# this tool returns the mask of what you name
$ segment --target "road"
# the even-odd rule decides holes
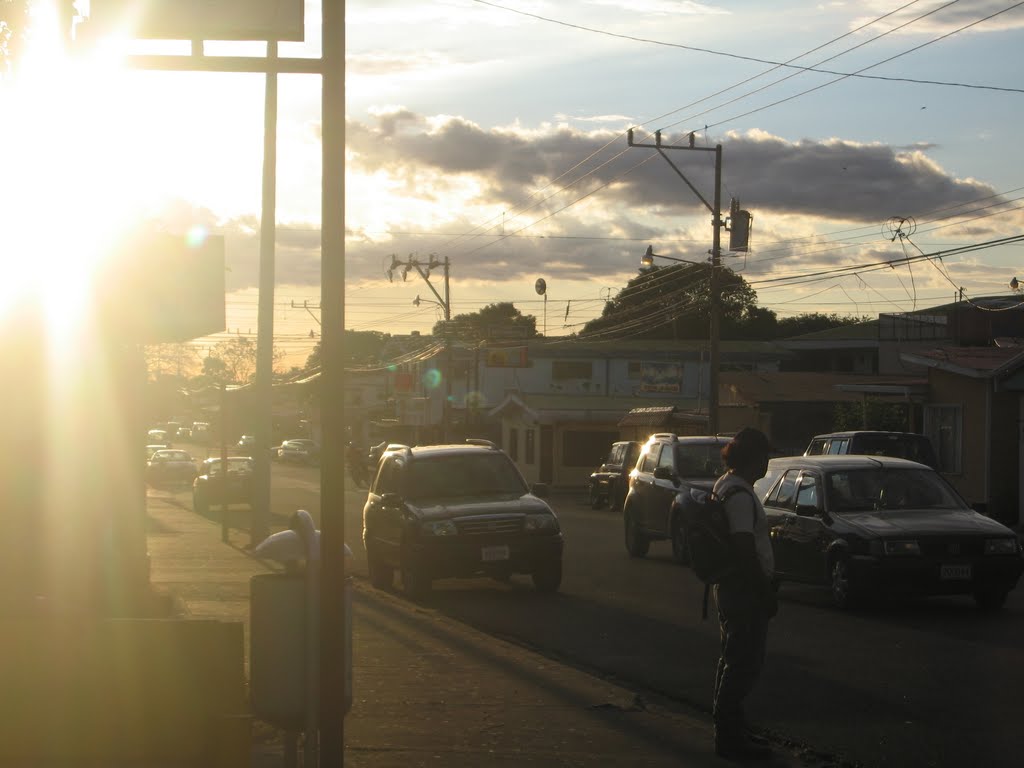
[[[847,614],[831,608],[823,591],[786,585],[780,591],[780,612],[771,629],[768,660],[762,681],[749,702],[749,718],[779,735],[827,756],[869,766],[1017,766],[1024,752],[1023,709],[1019,703],[1024,685],[1024,587],[1014,591],[1003,613],[985,616],[965,597],[890,603]],[[565,577],[559,595],[537,595],[525,576],[503,585],[486,579],[437,582],[426,607],[641,691],[648,690],[707,711],[719,641],[716,620],[701,621],[703,587],[689,571],[672,563],[668,542],[653,544],[648,558],[634,561],[625,554],[619,514],[591,510],[574,497],[557,497],[552,501],[566,534]],[[318,515],[319,479],[316,469],[274,465],[272,500],[274,527],[283,527],[290,513],[301,506]],[[346,492],[345,533],[355,555],[352,565],[355,575],[365,577],[366,567],[360,540],[363,493],[351,488]]]

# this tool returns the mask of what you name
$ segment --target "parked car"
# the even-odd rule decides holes
[[[235,504],[252,505],[252,488],[253,460],[246,456],[232,456],[227,458],[226,477],[223,473],[221,458],[209,458],[201,463],[193,484],[193,508],[197,513],[206,514],[211,507]]]
[[[191,439],[192,435],[192,431],[190,427],[183,426],[178,428],[176,435],[178,438],[187,439],[185,440]]]
[[[147,463],[146,476],[147,482],[154,485],[169,484],[192,484],[197,474],[196,462],[190,454],[185,451],[176,449],[157,449],[150,457]]]
[[[250,449],[255,446],[256,440],[254,435],[247,435],[243,434],[237,442],[236,447],[240,449]]]
[[[605,460],[590,477],[588,492],[588,500],[592,509],[599,509],[608,504],[613,512],[621,509],[628,490],[630,472],[635,466],[643,444],[637,441],[622,441],[613,443]]]
[[[763,493],[779,580],[828,586],[835,605],[846,608],[876,591],[917,593],[923,595],[971,595],[984,609],[999,609],[1017,583],[1024,565],[1020,543],[1012,530],[972,510],[946,480],[929,466],[899,458],[845,455],[778,458],[770,460],[767,474],[754,488]]]
[[[310,439],[300,438],[283,441],[277,448],[275,455],[279,460],[314,465],[319,465],[320,447],[316,442]]]
[[[155,453],[158,451],[167,449],[170,447],[165,443],[158,443],[154,444],[149,444],[144,447],[145,455],[145,460],[147,464]]]
[[[171,436],[166,429],[159,428],[152,429],[147,432],[147,444],[158,444],[167,447],[171,447]]]
[[[379,589],[392,586],[394,571],[399,569],[404,590],[415,599],[430,591],[433,579],[487,575],[503,581],[515,574],[530,574],[537,591],[555,592],[561,584],[563,539],[558,519],[544,499],[548,487],[538,483],[531,488],[507,454],[486,440],[459,445],[407,447],[390,444],[381,458],[379,471],[369,491],[363,513],[363,538],[371,583]]]
[[[903,432],[862,430],[839,432],[815,436],[810,442],[804,453],[805,456],[824,455],[879,455],[903,458],[925,464],[935,469],[940,469],[938,459],[928,436],[922,434]]]
[[[725,471],[721,457],[721,450],[730,440],[725,436],[678,436],[672,433],[658,433],[651,436],[643,446],[636,466],[630,474],[629,489],[623,507],[625,546],[631,557],[645,557],[653,540],[671,540],[674,560],[684,565],[688,560],[686,544],[681,523],[681,508],[690,498],[690,489],[710,490],[719,476]]]

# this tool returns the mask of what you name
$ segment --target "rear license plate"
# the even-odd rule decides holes
[[[502,561],[510,559],[510,550],[508,545],[499,545],[497,546],[486,546],[481,548],[481,559],[485,562]]]
[[[968,580],[972,578],[972,569],[971,565],[942,565],[940,574],[941,580]]]

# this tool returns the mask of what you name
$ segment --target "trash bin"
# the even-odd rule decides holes
[[[307,706],[312,697],[314,707],[320,691],[308,689],[318,679],[319,659],[312,660],[317,668],[311,671],[308,666],[311,650],[319,640],[319,531],[312,531],[311,519],[308,524],[311,535],[305,537],[295,530],[282,531],[269,537],[257,547],[254,554],[284,563],[287,572],[256,575],[250,579],[250,695],[254,715],[284,730],[301,730],[307,722]],[[342,650],[345,668],[345,713],[350,710],[352,703],[352,579],[347,576],[343,595],[346,632]],[[307,613],[307,602],[316,606],[312,614]],[[346,544],[345,557],[350,559],[352,552]]]

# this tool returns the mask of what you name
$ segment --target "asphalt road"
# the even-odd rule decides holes
[[[989,616],[978,611],[968,597],[889,602],[848,614],[832,609],[823,591],[786,585],[780,591],[780,611],[770,630],[768,661],[761,683],[749,701],[749,718],[779,735],[840,761],[869,766],[1018,766],[1024,758],[1024,706],[1024,587],[1014,591],[1003,613]],[[621,516],[607,511],[594,512],[572,497],[553,498],[566,538],[563,587],[557,595],[537,595],[525,576],[503,585],[486,579],[437,582],[426,607],[639,690],[653,691],[707,711],[719,641],[716,620],[701,621],[702,587],[689,570],[672,564],[668,542],[653,544],[647,559],[629,559],[622,543]],[[319,476],[315,468],[273,465],[272,506],[274,527],[283,527],[295,508],[307,508],[318,518]],[[345,534],[355,554],[354,575],[365,577],[366,567],[360,540],[363,493],[351,488],[346,492]]]

